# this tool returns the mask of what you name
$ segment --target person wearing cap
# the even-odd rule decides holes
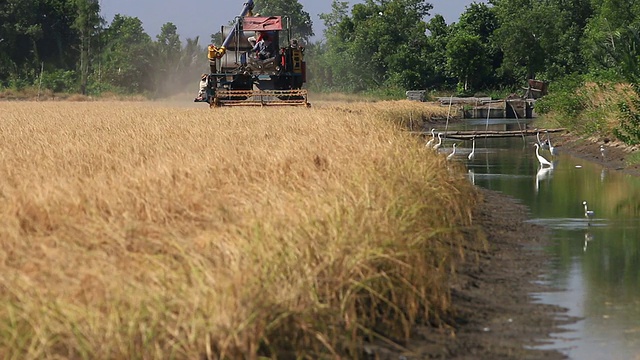
[[[198,102],[205,101],[207,96],[206,93],[208,85],[208,74],[204,73],[201,75],[201,79],[199,85],[199,91],[198,95],[194,100],[194,102]]]
[[[247,40],[249,41],[252,47],[254,47],[256,44],[257,40],[256,36],[249,36]],[[259,17],[262,15],[259,13],[257,13],[251,16],[255,17]],[[257,36],[257,33],[256,34]]]

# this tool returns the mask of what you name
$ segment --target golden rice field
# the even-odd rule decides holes
[[[323,104],[310,108],[223,108],[164,106],[149,102],[0,102],[0,359],[222,359],[359,357],[365,336],[404,340],[415,322],[436,322],[449,311],[448,281],[468,242],[482,242],[480,231],[473,231],[471,212],[478,198],[456,167],[423,146],[423,141],[401,129],[404,123],[444,110],[424,104],[401,102]]]

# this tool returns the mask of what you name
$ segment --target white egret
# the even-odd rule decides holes
[[[539,136],[540,132],[538,129],[539,128],[535,128],[536,133],[536,137],[538,145],[542,148],[545,149],[548,147],[541,141]]]
[[[545,132],[547,136],[547,143],[549,147],[549,150],[552,156],[555,157],[557,156],[557,148],[553,146],[549,135],[547,131],[545,131]]]
[[[433,127],[431,130],[431,134],[432,138],[426,143],[426,147],[431,147],[433,142],[434,142],[435,138],[436,137],[434,132],[435,130]]]
[[[604,145],[600,145],[600,152],[603,159],[604,160],[606,160],[605,151]]]
[[[539,144],[537,144],[537,143],[533,145],[536,147],[536,156],[539,162],[541,167],[547,166],[552,167],[554,165],[545,158],[539,154]]]
[[[438,138],[438,143],[433,146],[434,151],[435,150],[439,150],[438,149],[442,144],[442,134],[440,131],[437,136]]]
[[[447,160],[449,160],[453,158],[456,152],[456,143],[453,144],[453,149],[451,153],[447,156]]]
[[[589,210],[588,207],[587,201],[583,201],[584,209],[584,213],[585,217],[588,221],[588,225],[590,226],[591,222],[591,220],[594,216],[594,212],[593,210]]]
[[[472,161],[474,159],[475,155],[475,135],[472,140],[472,150],[470,154],[469,152],[468,159],[470,161]]]

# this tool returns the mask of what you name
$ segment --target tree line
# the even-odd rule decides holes
[[[256,0],[256,11],[264,15],[288,15],[292,20],[294,36],[306,42],[310,87],[316,90],[353,92],[391,90],[399,93],[409,89],[456,90],[459,94],[494,89],[518,89],[529,78],[556,81],[579,73],[599,78],[636,81],[639,76],[640,1],[598,0],[492,0],[468,5],[457,21],[448,24],[429,2],[422,0],[367,0],[351,6],[345,1],[332,0],[332,12],[319,15],[325,26],[321,39],[314,42],[311,17],[297,0]],[[196,75],[207,68],[204,47],[197,38],[181,40],[176,26],[171,21],[163,25],[155,39],[145,33],[140,19],[117,14],[109,24],[101,17],[98,0],[5,0],[0,7],[0,86],[19,88],[38,84],[56,91],[74,91],[91,94],[106,91],[165,94],[198,80]],[[213,34],[211,39],[219,41],[220,34]]]
[[[415,89],[454,89],[461,93],[492,89],[512,89],[521,87],[527,79],[557,81],[573,74],[583,74],[610,80],[636,80],[640,74],[639,57],[640,1],[598,0],[490,0],[488,4],[476,2],[468,5],[457,21],[450,24],[439,14],[431,16],[435,9],[429,2],[421,0],[367,0],[350,8],[345,1],[332,0],[332,12],[320,15],[326,27],[323,40],[313,45],[311,70],[314,87],[358,92],[380,88]]]
[[[181,42],[176,26],[170,22],[164,23],[154,41],[144,30],[142,22],[139,18],[121,15],[116,15],[109,25],[101,15],[98,0],[5,0],[0,6],[0,88],[20,89],[36,85],[59,92],[77,92],[85,94],[95,94],[107,91],[119,93],[148,93],[156,95],[168,94],[185,86],[186,82],[190,83],[206,65],[206,57],[197,37]]]

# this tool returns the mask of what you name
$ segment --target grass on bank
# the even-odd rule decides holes
[[[26,87],[19,90],[8,88],[0,89],[0,101],[65,101],[80,102],[100,100],[103,101],[146,101],[150,99],[143,95],[138,94],[134,95],[119,94],[114,92],[106,91],[96,96],[88,96],[77,93],[59,92],[55,92],[49,89],[40,89],[37,87]]]
[[[374,335],[396,340],[406,339],[415,321],[437,323],[450,309],[448,282],[465,246],[481,242],[479,233],[469,231],[476,194],[461,174],[447,170],[446,160],[424,147],[421,141],[401,130],[403,120],[443,110],[409,102],[360,103],[307,109],[271,108],[192,109],[160,107],[150,103],[98,102],[59,103],[5,102],[0,103],[0,172],[0,352],[1,359],[175,358],[179,359],[216,358],[296,357],[317,358],[345,354],[350,358],[358,357],[365,337]]]
[[[540,123],[550,126],[565,127],[581,135],[611,140],[616,139],[630,146],[640,144],[640,99],[631,84],[608,82],[586,82],[583,76],[571,76],[550,85],[550,93],[536,102],[536,111],[544,116]]]

